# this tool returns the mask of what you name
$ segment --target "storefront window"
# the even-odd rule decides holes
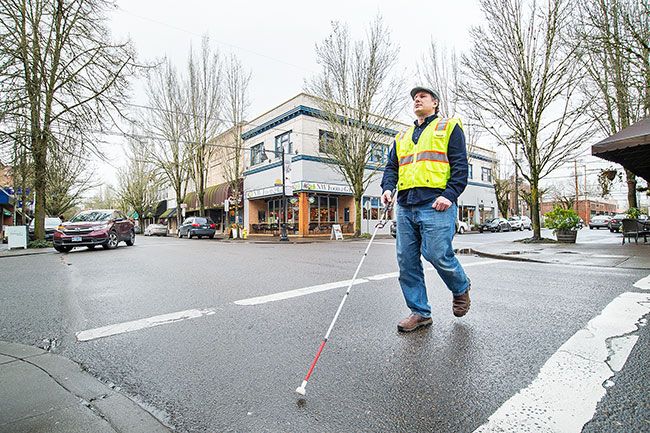
[[[310,222],[319,224],[324,223],[336,223],[338,219],[338,198],[329,196],[311,196],[315,199],[310,201]]]
[[[281,223],[284,219],[284,212],[283,201],[282,197],[277,199],[268,200],[268,210],[269,218],[267,222],[272,223]],[[297,206],[297,196],[292,197],[287,197],[287,223],[298,223],[299,219],[299,212]],[[291,203],[294,198],[296,202],[296,207]],[[259,212],[263,214],[263,211]],[[262,222],[261,218],[259,222]]]
[[[363,215],[363,219],[368,219],[369,215],[371,220],[378,220],[382,209],[379,197],[363,197],[362,203]],[[370,204],[370,210],[368,210],[368,201]]]

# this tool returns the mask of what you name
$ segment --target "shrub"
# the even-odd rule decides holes
[[[635,207],[631,207],[631,209],[630,207],[626,213],[627,215],[630,219],[638,219],[641,214],[641,210]]]
[[[577,213],[572,209],[564,209],[560,207],[556,207],[551,211],[544,215],[545,227],[551,229],[555,232],[559,230],[576,230],[579,225],[580,219]]]
[[[53,247],[53,243],[49,241],[41,240],[33,240],[35,241],[31,241],[27,244],[28,248],[49,248]]]

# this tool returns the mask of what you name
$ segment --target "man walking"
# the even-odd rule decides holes
[[[409,92],[413,100],[413,108],[417,119],[412,127],[396,136],[394,145],[391,149],[382,181],[382,204],[391,201],[391,193],[396,187],[399,192],[397,200],[397,258],[400,271],[399,281],[407,305],[412,313],[398,324],[398,331],[409,332],[432,323],[431,307],[428,301],[421,255],[432,264],[453,295],[452,309],[454,316],[461,317],[468,312],[470,305],[470,282],[454,253],[452,245],[457,215],[457,199],[467,185],[468,167],[465,139],[460,119],[452,118],[447,119],[438,117],[440,98],[437,92],[425,87],[416,87]]]

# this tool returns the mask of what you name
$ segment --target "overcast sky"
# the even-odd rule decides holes
[[[400,46],[399,63],[412,78],[408,85],[416,84],[415,67],[433,39],[445,48],[462,53],[470,48],[469,30],[471,26],[480,25],[483,18],[476,0],[442,0],[426,2],[402,1],[351,1],[331,0],[327,2],[294,1],[272,2],[265,1],[227,2],[160,0],[117,0],[118,7],[110,16],[110,28],[115,39],[130,37],[135,46],[140,61],[149,62],[166,56],[180,69],[184,68],[190,44],[199,47],[202,35],[210,36],[211,45],[223,53],[234,53],[252,73],[250,88],[251,105],[247,118],[251,119],[276,106],[302,91],[304,80],[318,72],[315,54],[315,44],[321,42],[330,33],[332,20],[348,24],[355,39],[362,38],[369,23],[377,14],[381,15],[390,28],[393,41]],[[111,160],[109,165],[101,164],[100,172],[108,183],[115,183],[115,167],[124,164],[117,143],[106,152]],[[146,104],[143,82],[135,82],[133,88],[133,103]],[[601,163],[591,157],[583,157],[591,170]],[[571,181],[566,176],[571,174],[565,170],[558,172],[556,181]]]

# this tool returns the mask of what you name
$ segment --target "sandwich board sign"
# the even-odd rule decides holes
[[[27,248],[27,226],[5,226],[5,231],[7,235],[8,239],[8,249],[19,248]]]
[[[343,240],[343,236],[340,224],[333,224],[332,226],[332,230],[331,234],[330,239]]]

